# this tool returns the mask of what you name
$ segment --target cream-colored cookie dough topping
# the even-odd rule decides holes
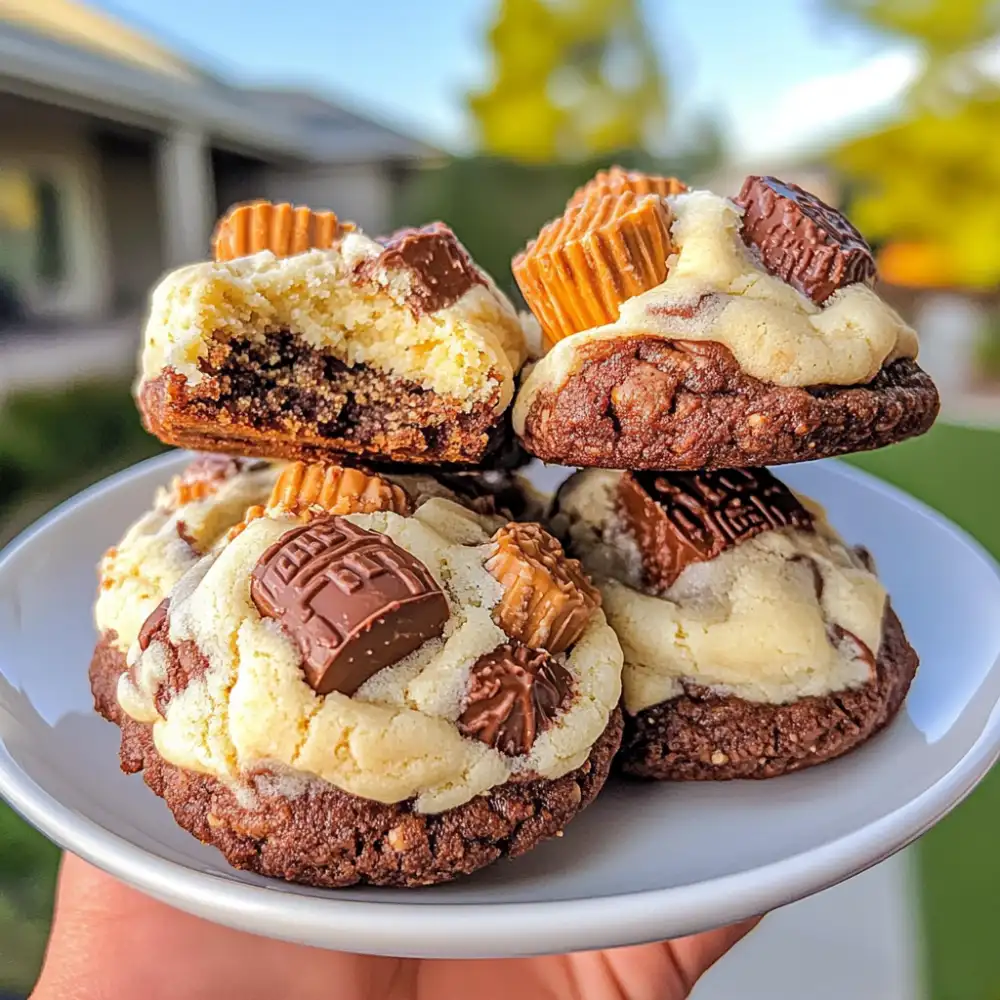
[[[614,499],[620,473],[592,469],[577,475],[561,490],[556,528],[570,537],[573,550],[599,583],[608,620],[619,636],[625,653],[624,702],[632,714],[681,694],[684,681],[749,700],[777,704],[863,685],[872,678],[872,660],[854,641],[844,641],[842,629],[859,640],[875,655],[880,647],[886,593],[878,580],[832,530],[818,505],[807,502],[817,528],[812,532],[793,529],[770,530],[728,549],[710,561],[690,564],[666,593],[656,596],[640,591],[641,555],[618,521]]]
[[[203,364],[213,344],[233,338],[265,339],[267,335],[286,330],[312,348],[327,349],[349,366],[364,365],[460,400],[468,408],[495,397],[497,411],[506,407],[513,394],[513,377],[525,359],[526,349],[520,318],[507,299],[481,271],[457,299],[438,309],[420,298],[421,288],[412,268],[382,263],[388,249],[358,232],[350,232],[330,248],[279,257],[269,250],[230,260],[193,264],[167,275],[153,292],[142,364],[143,377],[150,380],[170,368],[194,384],[204,377]]]
[[[153,699],[164,672],[164,647],[155,640],[143,654],[136,646],[130,655],[131,672],[122,679],[118,699],[130,716],[152,722],[157,751],[171,763],[234,782],[256,767],[322,779],[352,794],[387,803],[415,798],[418,810],[435,813],[457,806],[525,771],[554,779],[582,765],[620,698],[622,654],[616,637],[598,610],[576,645],[558,659],[573,678],[573,700],[523,757],[510,757],[477,740],[463,737],[457,727],[473,663],[509,639],[492,619],[502,589],[484,567],[494,523],[447,499],[432,498],[408,518],[389,512],[350,515],[345,519],[362,528],[383,533],[426,566],[448,600],[450,617],[440,638],[429,640],[400,662],[376,673],[351,697],[335,691],[321,697],[304,679],[300,649],[274,621],[261,616],[251,597],[250,577],[262,554],[297,525],[285,519],[259,518],[215,557],[208,557],[182,580],[171,597],[169,632],[171,644],[193,642],[207,659],[207,669],[171,698],[161,718]]]
[[[821,306],[764,269],[740,237],[741,210],[730,200],[703,190],[668,197],[675,219],[670,235],[679,252],[670,259],[668,276],[662,284],[622,303],[617,322],[578,333],[559,342],[533,369],[520,392],[514,415],[515,427],[521,431],[531,402],[539,388],[560,386],[579,368],[583,346],[600,339],[656,335],[672,340],[711,341],[729,347],[744,373],[779,386],[854,385],[869,383],[883,366],[894,359],[917,356],[918,344],[915,332],[867,284],[857,283],[841,288]]]
[[[107,552],[99,567],[99,593],[95,608],[96,625],[101,634],[115,633],[114,647],[126,654],[135,641],[143,622],[178,580],[239,521],[249,506],[263,502],[271,492],[281,464],[260,463],[257,468],[239,472],[217,485],[215,491],[177,507],[175,502],[183,475],[171,486],[158,491],[154,509],[141,517],[128,531],[120,543]]]

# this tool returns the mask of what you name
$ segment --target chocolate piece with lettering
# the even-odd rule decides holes
[[[837,290],[847,285],[861,282],[873,286],[876,276],[876,265],[871,249],[858,230],[838,211],[795,184],[785,183],[773,177],[749,176],[735,202],[745,211],[741,233],[745,243],[757,251],[766,269],[821,305]]]
[[[441,635],[450,614],[445,596],[425,566],[385,535],[361,528],[341,517],[332,515],[288,532],[262,555],[252,573],[251,596],[261,615],[278,620],[300,649],[305,678],[319,695],[337,691],[350,695],[373,674],[405,657],[429,639]]]
[[[478,284],[485,285],[485,280],[451,229],[438,221],[420,228],[404,228],[382,239],[386,249],[379,256],[360,265],[357,275],[366,280],[381,269],[406,270],[411,282],[406,302],[415,316],[428,315],[454,304],[470,289]]]
[[[463,735],[477,739],[511,756],[523,755],[530,751],[538,735],[548,727],[569,698],[572,690],[572,677],[566,669],[546,653],[515,642],[501,646],[479,658],[472,668],[465,708],[457,724]]]
[[[768,530],[790,527],[811,531],[813,518],[791,491],[764,469],[728,469],[698,472],[623,472],[619,485],[618,507],[624,526],[634,536],[643,558],[644,583],[655,591],[668,590],[690,563],[712,560],[725,550]]]

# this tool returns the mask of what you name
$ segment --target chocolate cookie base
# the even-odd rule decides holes
[[[365,365],[349,367],[326,350],[312,348],[291,334],[274,334],[264,343],[232,341],[219,345],[202,363],[204,377],[193,385],[171,368],[141,384],[137,400],[145,429],[165,443],[195,450],[309,461],[354,456],[375,462],[476,464],[492,453],[504,454],[511,433],[495,409],[496,395],[465,410],[461,399],[428,391],[413,382],[389,376]]]
[[[410,803],[382,804],[354,796],[320,781],[308,782],[298,796],[289,797],[274,791],[272,775],[258,775],[255,805],[240,804],[228,788],[212,777],[188,771],[167,763],[154,748],[151,729],[121,714],[114,699],[116,680],[125,667],[125,658],[103,638],[99,643],[90,669],[96,710],[109,721],[119,721],[122,730],[121,765],[126,774],[142,771],[147,785],[166,802],[178,824],[206,844],[216,847],[233,867],[312,886],[339,887],[361,884],[408,887],[438,884],[471,873],[503,857],[519,857],[544,840],[559,834],[569,821],[593,800],[606,780],[622,736],[622,715],[617,709],[582,767],[560,778],[510,782],[449,811],[432,815],[414,812]]]
[[[532,401],[521,437],[526,449],[544,461],[584,467],[672,470],[763,466],[799,462],[883,447],[928,431],[937,416],[940,399],[931,378],[911,360],[898,360],[884,367],[870,384],[848,387],[786,388],[744,374],[729,349],[717,343],[667,340],[650,336],[597,340],[582,346],[582,366],[559,388],[543,388]]]
[[[918,666],[918,656],[908,642],[898,619],[891,609],[887,611],[874,679],[861,688],[837,692],[823,697],[808,697],[786,705],[775,705],[715,694],[703,687],[686,686],[686,694],[625,717],[625,734],[617,764],[624,773],[654,780],[725,780],[741,778],[764,779],[823,763],[855,749],[888,724],[901,707]]]

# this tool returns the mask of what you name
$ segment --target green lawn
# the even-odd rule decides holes
[[[1000,825],[1000,767],[996,768],[966,802],[920,841],[917,848],[923,921],[927,947],[926,960],[932,1000],[998,1000],[1000,996],[1000,852],[997,848]],[[909,491],[954,520],[1000,557],[1000,519],[997,515],[1000,492],[1000,433],[939,425],[928,436],[887,450],[853,458],[852,462]]]
[[[1000,852],[996,847],[1000,821],[1000,772],[999,768],[968,801],[922,840],[917,848],[927,948],[927,972],[932,988],[932,1000],[998,1000],[1000,996],[1000,949],[996,943],[1000,909]],[[1000,490],[1000,434],[941,425],[922,439],[851,461],[891,481],[944,512],[1000,556],[1000,519],[995,515]],[[29,988],[40,956],[57,852],[0,804],[0,988]]]

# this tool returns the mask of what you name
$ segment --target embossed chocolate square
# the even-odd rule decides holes
[[[337,691],[350,695],[378,670],[397,662],[430,638],[440,635],[449,616],[446,597],[426,568],[418,560],[381,533],[367,531],[336,515],[300,527],[283,536],[261,556],[252,574],[251,596],[261,614],[278,621],[300,648],[305,677],[319,695]]]

